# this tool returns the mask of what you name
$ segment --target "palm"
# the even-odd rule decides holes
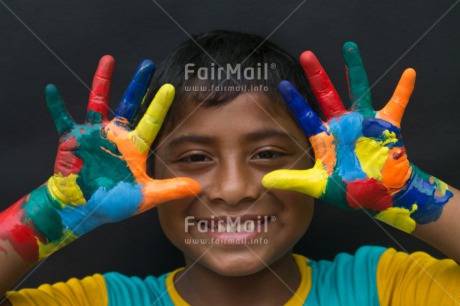
[[[325,193],[318,197],[329,203],[345,208],[366,208],[376,211],[381,211],[391,206],[392,202],[390,195],[404,186],[410,175],[409,164],[401,137],[400,129],[387,121],[375,118],[364,118],[360,113],[353,111],[334,118],[323,124],[329,133],[320,133],[309,138],[313,147],[316,159],[322,164],[330,181],[326,186]],[[324,144],[334,144],[329,146]]]
[[[102,187],[112,189],[118,182],[123,181],[133,183],[135,180],[125,161],[118,156],[122,156],[114,143],[101,136],[103,132],[105,124],[78,124],[70,131],[61,137],[58,149],[58,157],[56,161],[55,170],[56,173],[74,173],[79,175],[77,181],[82,191],[85,198],[90,198],[95,191]],[[67,164],[58,158],[62,156],[71,157],[78,159],[78,165]]]

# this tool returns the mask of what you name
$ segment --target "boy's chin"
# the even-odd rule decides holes
[[[217,274],[228,277],[238,277],[252,275],[261,271],[273,263],[273,259],[267,251],[259,248],[250,249],[243,246],[243,248],[236,250],[229,250],[213,249],[211,250],[199,260],[198,264],[204,266],[208,269]]]

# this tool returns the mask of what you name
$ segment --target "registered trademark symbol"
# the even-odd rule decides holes
[[[275,69],[276,68],[276,64],[275,63],[271,63],[270,66],[271,69]]]
[[[271,216],[270,219],[271,222],[275,222],[276,220],[276,216]]]

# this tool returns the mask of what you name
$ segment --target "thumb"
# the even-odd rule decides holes
[[[200,191],[200,185],[194,180],[190,178],[182,177],[169,179],[159,180],[153,180],[146,182],[143,188],[143,193],[145,198],[139,207],[138,212],[140,213],[152,208],[157,205],[171,200],[179,199],[184,197],[197,195]]]
[[[262,182],[263,186],[267,188],[273,188],[277,189],[297,191],[316,198],[320,198],[325,192],[328,178],[327,172],[323,169],[321,161],[319,159],[313,168],[306,170],[277,170],[269,173],[263,177]]]

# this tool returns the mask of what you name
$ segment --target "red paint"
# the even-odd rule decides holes
[[[338,94],[328,76],[316,57],[311,51],[306,51],[301,54],[300,59],[301,64],[306,74],[313,91],[319,103],[326,120],[329,120],[346,112],[346,110],[342,103]]]
[[[382,211],[392,206],[392,197],[388,193],[388,189],[373,178],[368,178],[366,179],[353,182],[347,184],[347,193],[346,198],[349,206],[356,209],[362,208],[369,209],[376,211]]]
[[[36,239],[37,235],[32,225],[21,224],[24,220],[24,213],[22,206],[23,198],[0,214],[0,222],[1,226],[0,233],[0,239],[9,241],[14,250],[25,260],[31,262],[37,262],[39,251]]]
[[[56,159],[54,167],[54,173],[61,173],[63,176],[67,176],[71,174],[75,174],[79,173],[83,166],[83,160],[79,158],[74,155],[73,151],[78,145],[77,141],[75,137],[69,137],[59,145]]]
[[[109,92],[110,90],[111,80],[114,68],[115,60],[109,55],[105,55],[107,56],[102,57],[100,61],[92,83],[92,89],[90,94],[88,107],[87,111],[93,111],[102,114],[103,121],[107,121],[108,117]]]
[[[392,157],[394,158],[392,159],[398,160],[402,155],[406,153],[406,151],[404,147],[402,147],[399,152],[397,152],[393,153]]]

